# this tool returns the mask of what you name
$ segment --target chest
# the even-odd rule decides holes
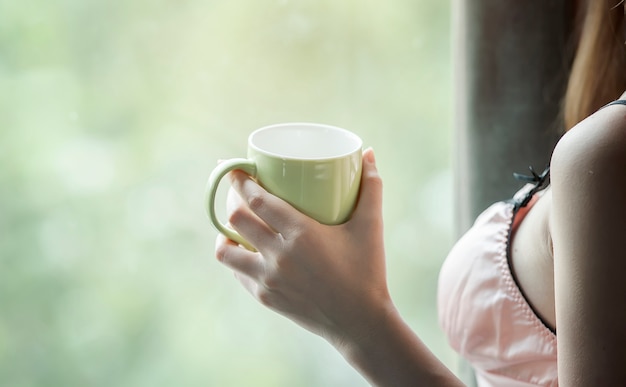
[[[516,225],[511,235],[509,258],[512,273],[522,293],[532,308],[545,324],[553,330],[556,326],[554,288],[554,270],[549,218],[552,198],[550,187],[540,194],[542,195],[529,208],[520,210],[516,217]]]

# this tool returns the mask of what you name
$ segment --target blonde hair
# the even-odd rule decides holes
[[[565,95],[563,107],[563,116],[566,131],[607,103],[619,97],[626,89],[626,41],[625,9],[624,0],[583,0],[578,2],[577,23],[579,30],[575,32],[578,42]]]

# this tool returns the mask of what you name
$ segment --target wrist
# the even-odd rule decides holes
[[[436,358],[404,321],[394,304],[390,300],[379,305],[378,312],[371,315],[371,320],[360,328],[343,336],[342,340],[332,343],[350,364],[362,374],[373,386],[393,386],[395,387],[423,385],[434,386],[458,386],[463,385],[446,366]]]
[[[376,310],[370,313],[368,318],[361,320],[358,325],[338,336],[334,342],[331,342],[347,360],[351,362],[356,361],[364,354],[369,353],[379,348],[386,341],[386,337],[393,331],[398,322],[401,318],[394,304],[390,300],[377,306]]]

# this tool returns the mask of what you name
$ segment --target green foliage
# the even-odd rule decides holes
[[[278,0],[152,0],[107,1],[101,0],[0,0],[0,355],[0,385],[9,387],[86,386],[363,386],[367,384],[326,343],[257,305],[213,257],[214,232],[205,216],[202,202],[204,183],[217,159],[244,155],[247,134],[257,127],[281,121],[315,121],[342,126],[361,134],[367,146],[374,146],[385,183],[385,216],[391,290],[402,311],[436,353],[449,363],[453,361],[438,330],[435,309],[436,274],[451,242],[450,164],[451,114],[449,3],[436,1]]]

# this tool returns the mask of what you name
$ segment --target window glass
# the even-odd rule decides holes
[[[366,382],[325,342],[257,304],[213,256],[215,233],[203,210],[204,184],[216,160],[245,155],[247,134],[260,126],[287,121],[314,121],[343,127],[358,133],[374,150],[385,185],[384,211],[390,290],[402,313],[439,357],[453,367],[455,362],[437,325],[435,306],[437,272],[452,242],[450,21],[448,1],[410,0],[373,1],[353,0],[144,0],[122,1],[86,0],[0,0],[0,362],[0,386],[367,386]]]

